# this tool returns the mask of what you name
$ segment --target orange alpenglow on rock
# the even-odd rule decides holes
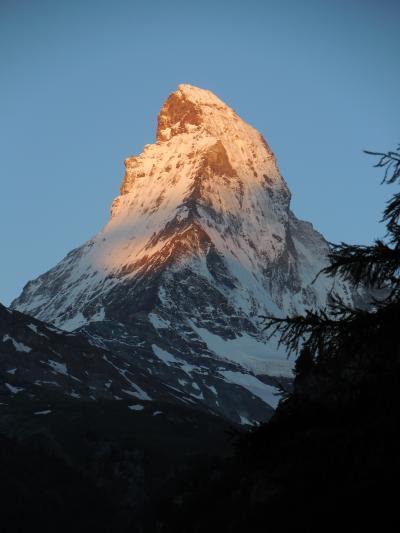
[[[157,136],[157,145],[147,145],[142,155],[126,159],[126,174],[121,189],[121,194],[127,193],[135,179],[146,177],[147,162],[150,152],[152,159],[158,156],[162,158],[165,153],[165,142],[170,156],[170,164],[162,170],[172,172],[174,168],[180,169],[184,161],[179,161],[184,154],[191,162],[191,166],[200,159],[206,163],[198,171],[208,166],[220,176],[236,176],[239,171],[245,174],[249,172],[255,177],[257,165],[261,178],[267,170],[271,172],[270,160],[274,162],[272,166],[273,173],[277,173],[273,154],[262,136],[253,128],[240,119],[235,112],[209,91],[182,84],[177,91],[171,94],[164,104],[158,116]],[[183,154],[178,149],[184,145],[186,149]],[[149,172],[156,171],[153,165]],[[172,156],[176,150],[176,159]],[[192,146],[193,151],[186,150]]]

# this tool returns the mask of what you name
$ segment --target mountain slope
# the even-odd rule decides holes
[[[273,388],[274,378],[291,377],[291,365],[274,341],[266,339],[259,316],[265,314],[301,313],[306,307],[324,306],[332,289],[332,281],[317,274],[326,263],[327,244],[309,223],[297,220],[290,210],[290,193],[277,167],[274,155],[261,135],[212,93],[189,85],[181,85],[166,101],[159,114],[156,144],[146,146],[141,156],[128,158],[120,195],[113,202],[110,221],[99,234],[81,247],[71,252],[55,267],[27,285],[12,307],[67,330],[81,329],[94,343],[133,360],[143,371],[167,382],[181,393],[192,396],[235,420],[254,422],[265,418],[267,411],[243,403],[242,398],[225,392],[235,386],[247,389],[255,402],[274,407],[277,401]],[[351,306],[354,297],[345,284],[338,282],[334,289]]]
[[[22,313],[9,310],[0,304],[0,396],[2,405],[7,405],[16,398],[26,397],[32,399],[39,399],[50,394],[89,401],[100,400],[129,400],[133,403],[137,402],[141,406],[153,401],[164,401],[175,403],[180,402],[167,386],[138,369],[132,362],[126,361],[106,350],[91,344],[85,336],[66,332],[48,325]],[[184,405],[188,402],[183,397],[180,404]],[[201,409],[204,404],[198,404]]]
[[[234,374],[239,369],[228,363],[201,368],[202,373],[188,378],[190,367],[171,369],[161,360],[150,361],[145,351],[143,357],[132,358],[128,343],[120,340],[119,349],[114,352],[93,342],[94,335],[88,337],[78,333],[68,333],[16,311],[11,311],[0,304],[0,405],[10,405],[26,400],[42,400],[44,411],[51,411],[54,398],[69,398],[90,402],[104,400],[129,401],[127,408],[136,411],[157,412],[159,403],[186,407],[214,415],[218,412],[231,420],[246,423],[260,416],[268,419],[273,410],[260,398],[256,396],[243,384],[231,383],[218,376],[218,371]],[[109,335],[118,337],[118,329],[110,328]],[[207,391],[203,394],[197,384],[197,379]],[[216,404],[216,398],[223,400],[223,407]],[[264,391],[271,387],[259,382]],[[181,389],[170,384],[175,382]],[[106,339],[100,344],[107,345]]]
[[[0,463],[2,474],[1,491],[2,531],[24,531],[28,530],[53,531],[55,522],[59,531],[125,531],[124,526],[133,514],[142,513],[159,493],[166,493],[170,484],[181,478],[184,472],[195,464],[208,464],[214,457],[231,453],[228,430],[232,430],[232,422],[209,409],[205,403],[175,390],[159,380],[143,372],[131,362],[93,345],[82,335],[67,333],[16,311],[11,311],[0,305]],[[256,405],[247,391],[238,389],[237,396],[245,402]]]

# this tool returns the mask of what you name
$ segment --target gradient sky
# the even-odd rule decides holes
[[[201,1],[55,0],[0,0],[0,214],[1,256],[0,301],[7,304],[20,292],[25,283],[56,264],[66,253],[95,234],[109,218],[109,208],[122,180],[124,158],[141,152],[144,144],[154,142],[157,114],[165,98],[181,83],[188,83],[212,90],[264,135],[276,155],[280,169],[292,192],[292,207],[297,216],[308,220],[330,240],[367,243],[384,232],[378,222],[384,202],[393,191],[379,184],[382,172],[372,168],[373,160],[362,153],[362,149],[389,150],[400,141],[400,113],[399,102],[400,2],[358,0]]]

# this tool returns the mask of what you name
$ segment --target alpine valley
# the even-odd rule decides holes
[[[290,383],[293,365],[274,338],[269,340],[263,329],[261,315],[302,314],[306,308],[324,307],[333,291],[352,307],[360,297],[345,282],[318,275],[327,262],[328,244],[310,223],[298,220],[290,210],[290,192],[278,169],[274,155],[263,137],[211,92],[184,84],[168,97],[159,114],[155,144],[145,146],[142,154],[125,159],[126,169],[119,196],[113,202],[109,222],[95,237],[70,253],[52,269],[26,285],[22,293],[11,305],[12,311],[2,310],[10,329],[2,331],[1,351],[9,354],[1,360],[8,380],[2,394],[14,398],[24,393],[37,397],[45,391],[91,402],[106,398],[120,401],[135,400],[134,410],[148,409],[152,402],[162,402],[219,416],[233,424],[257,424],[270,418],[279,399],[277,384]]]

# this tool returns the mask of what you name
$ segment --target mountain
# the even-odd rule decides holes
[[[11,307],[68,331],[77,330],[88,338],[91,344],[107,350],[148,377],[162,383],[179,397],[198,402],[236,422],[256,423],[269,417],[277,403],[275,382],[291,378],[292,366],[273,338],[268,340],[259,315],[302,313],[306,307],[324,307],[333,289],[350,306],[356,297],[345,283],[317,275],[327,263],[328,244],[310,223],[298,220],[290,210],[290,192],[277,167],[275,156],[261,135],[211,92],[188,85],[180,85],[177,91],[169,96],[159,113],[156,144],[145,146],[142,154],[128,158],[120,194],[112,204],[110,221],[94,238],[71,252],[56,266],[27,285]],[[144,385],[144,393],[151,395]]]

